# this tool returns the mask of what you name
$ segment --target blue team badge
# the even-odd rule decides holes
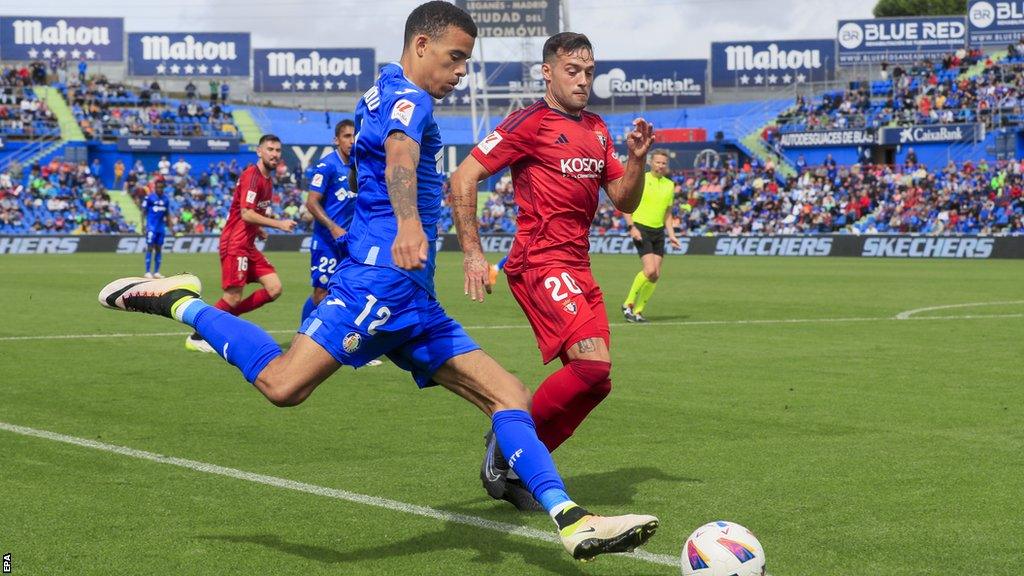
[[[343,338],[343,348],[346,353],[353,353],[360,348],[362,342],[362,338],[360,334],[355,332],[350,332]]]

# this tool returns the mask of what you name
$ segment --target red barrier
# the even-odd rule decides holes
[[[703,128],[670,128],[656,130],[656,142],[669,143],[702,142],[707,141],[707,131]]]

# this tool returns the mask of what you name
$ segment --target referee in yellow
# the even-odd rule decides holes
[[[666,234],[673,247],[680,248],[680,243],[671,224],[671,209],[674,198],[675,182],[669,178],[669,153],[664,150],[656,150],[651,153],[650,170],[645,176],[645,183],[641,202],[632,215],[626,214],[626,219],[630,234],[641,258],[643,269],[635,277],[622,309],[625,319],[630,322],[647,322],[642,314],[649,299],[653,293],[660,275],[662,260],[664,255]]]

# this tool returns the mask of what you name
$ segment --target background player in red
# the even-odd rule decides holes
[[[510,166],[518,209],[518,230],[505,267],[511,291],[525,313],[535,333],[544,364],[558,357],[564,365],[543,382],[533,396],[531,412],[540,440],[552,451],[570,437],[583,420],[610,392],[609,327],[602,293],[590,272],[589,232],[599,201],[599,189],[603,187],[614,204],[622,212],[633,212],[642,197],[646,156],[653,141],[653,127],[639,118],[627,138],[628,158],[624,169],[617,157],[607,127],[598,115],[585,111],[593,81],[595,65],[591,41],[582,34],[563,32],[550,37],[544,45],[542,70],[547,86],[545,98],[510,115],[474,149],[451,178],[456,226],[465,256],[465,291],[472,299],[482,301],[484,292],[490,290],[489,269],[479,239],[476,206],[477,182]],[[508,465],[490,436],[480,477],[492,498],[505,498],[521,509],[536,508],[531,497],[508,471]]]
[[[244,170],[237,181],[227,221],[221,233],[219,248],[221,265],[223,296],[213,306],[236,316],[254,310],[269,302],[277,299],[282,293],[282,284],[274,268],[255,244],[256,237],[267,238],[263,227],[270,227],[291,233],[296,223],[290,219],[274,219],[271,212],[272,182],[270,178],[281,159],[281,141],[276,135],[266,134],[261,137],[257,149],[258,161]],[[186,339],[186,349],[206,352],[214,351],[196,332]],[[261,287],[243,299],[243,292],[246,284],[258,282]]]

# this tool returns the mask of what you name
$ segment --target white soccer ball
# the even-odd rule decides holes
[[[764,576],[766,562],[763,547],[751,531],[738,524],[725,521],[716,521],[704,525],[693,532],[685,542],[681,556],[682,576]]]

